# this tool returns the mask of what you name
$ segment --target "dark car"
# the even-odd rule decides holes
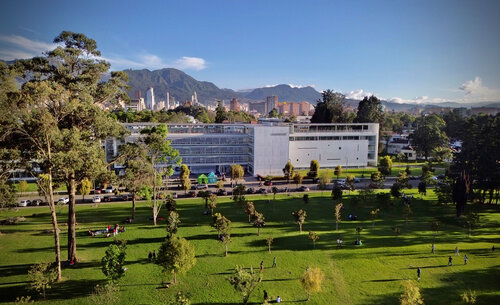
[[[121,195],[119,198],[124,201],[128,201],[132,200],[132,195],[128,194],[129,195]]]
[[[225,196],[229,194],[228,193],[227,191],[223,189],[219,189],[217,192],[217,195],[221,196]]]
[[[35,200],[31,201],[30,206],[36,206],[43,205],[43,201],[40,199],[33,199]]]
[[[193,191],[189,191],[187,194],[188,197],[196,197],[197,196],[197,192]]]
[[[267,189],[263,188],[260,188],[258,191],[258,193],[262,194],[266,194],[267,193]]]
[[[246,192],[248,194],[254,194],[255,192],[256,191],[252,188],[248,188]]]
[[[268,186],[272,186],[273,184],[271,180],[266,180],[264,183],[264,185]]]
[[[298,191],[303,192],[309,192],[310,190],[309,188],[305,186],[302,186],[298,188]]]
[[[102,200],[105,202],[111,202],[112,200],[112,196],[104,196]]]

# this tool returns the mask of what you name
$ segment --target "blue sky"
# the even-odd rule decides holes
[[[400,101],[421,103],[439,101],[471,102],[476,101],[500,101],[500,1],[314,1],[133,1],[18,1],[5,0],[0,3],[0,58],[8,60],[37,55],[52,47],[51,42],[62,30],[81,32],[96,40],[104,58],[111,62],[113,69],[157,69],[165,67],[176,67],[198,79],[212,82],[220,87],[238,90],[284,83],[299,86],[314,85],[317,90],[332,89],[356,98],[371,93],[383,98]]]

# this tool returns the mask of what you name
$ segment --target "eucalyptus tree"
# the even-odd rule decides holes
[[[147,160],[147,154],[145,148],[138,143],[128,143],[120,147],[120,152],[124,157],[123,165],[125,166],[125,173],[121,178],[121,182],[129,191],[132,195],[132,208],[131,219],[135,219],[136,202],[137,194],[142,187],[152,184],[153,176],[153,169],[151,165]]]
[[[171,176],[173,173],[173,165],[179,165],[183,161],[179,156],[179,152],[171,146],[171,142],[166,139],[168,132],[167,125],[161,124],[148,129],[143,129],[140,134],[146,135],[141,139],[141,143],[145,145],[149,163],[151,164],[153,171],[153,220],[155,227],[157,223],[157,217],[162,207],[162,203],[158,199],[159,184],[163,184],[162,176]]]

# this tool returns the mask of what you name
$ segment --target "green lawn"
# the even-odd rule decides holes
[[[365,178],[370,178],[372,173],[378,171],[378,169],[374,167],[369,167],[365,168],[343,168],[341,174],[339,178],[345,178],[347,174],[353,174],[355,177],[360,178],[364,175]],[[406,164],[402,164],[400,165],[392,167],[392,172],[391,176],[397,177],[399,173],[406,169]],[[412,168],[413,164],[409,164],[411,173],[409,174],[412,176],[421,176],[422,172],[421,166],[413,167]],[[434,168],[434,175],[441,175],[445,173],[444,168]],[[334,175],[334,169],[328,169],[330,171],[333,179],[338,177]],[[299,172],[306,176],[309,170],[299,170]],[[327,170],[325,169],[319,169],[319,174]]]
[[[398,304],[398,296],[401,292],[401,280],[416,279],[416,266],[422,267],[422,277],[419,283],[426,304],[460,304],[460,294],[467,289],[475,290],[478,296],[477,304],[500,304],[500,253],[490,251],[493,244],[500,245],[500,209],[496,207],[479,207],[481,223],[470,239],[455,216],[453,206],[435,206],[432,192],[422,200],[415,198],[409,222],[405,224],[400,201],[393,206],[383,207],[374,227],[368,217],[370,211],[379,205],[373,201],[353,204],[345,193],[343,218],[338,231],[335,231],[332,200],[327,197],[326,190],[323,197],[318,193],[311,193],[309,205],[304,204],[301,198],[280,194],[274,202],[272,195],[251,196],[257,210],[264,213],[267,222],[259,237],[256,229],[249,225],[242,207],[224,198],[219,198],[217,209],[232,221],[232,241],[229,247],[229,256],[224,258],[224,247],[216,238],[216,231],[209,226],[210,217],[203,214],[202,199],[178,200],[178,208],[182,222],[178,235],[187,238],[196,247],[197,265],[186,274],[179,277],[180,283],[168,289],[161,289],[160,284],[164,276],[156,265],[146,262],[149,250],[158,249],[166,234],[163,223],[154,228],[149,221],[150,210],[144,202],[139,204],[136,224],[126,226],[128,230],[118,237],[128,239],[126,275],[120,282],[120,304],[167,304],[179,290],[187,292],[193,304],[241,304],[241,299],[226,280],[236,264],[257,268],[262,259],[265,267],[263,281],[250,298],[250,303],[261,304],[264,288],[273,297],[279,296],[286,302],[305,303],[305,296],[298,279],[308,266],[321,268],[325,274],[322,292],[312,295],[308,304]],[[26,215],[27,222],[17,225],[0,227],[0,303],[12,302],[17,296],[35,294],[25,290],[28,267],[34,263],[53,260],[53,236],[40,233],[51,228],[48,207],[36,207],[2,212],[2,217]],[[88,297],[94,285],[104,282],[99,262],[107,246],[112,242],[111,238],[85,236],[89,228],[98,229],[121,221],[130,215],[130,203],[102,204],[98,207],[79,206],[77,210],[78,228],[78,255],[82,262],[75,267],[62,269],[64,280],[49,291],[46,300],[38,300],[43,304],[91,304]],[[308,214],[303,233],[299,234],[298,227],[292,220],[291,212],[300,208],[306,209]],[[428,222],[437,218],[442,224],[442,231],[436,239],[436,254],[429,253],[434,234],[430,231]],[[314,250],[306,235],[309,230],[317,231],[320,237]],[[457,245],[462,255],[454,259],[454,266],[446,267],[448,255],[452,255]],[[356,225],[364,228],[361,234],[363,246],[354,246]],[[61,226],[62,252],[64,259],[67,234],[67,227]],[[269,254],[264,240],[268,236],[274,236],[273,253]],[[336,249],[336,238],[343,236],[344,249]],[[67,207],[60,211],[59,222],[65,223]],[[395,236],[392,229],[395,225],[401,227],[401,236]],[[346,216],[351,213],[357,215],[360,221],[349,221]],[[469,256],[469,265],[463,266],[463,254]],[[278,261],[277,268],[271,268],[274,255]]]

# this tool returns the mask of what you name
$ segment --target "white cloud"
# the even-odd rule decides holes
[[[492,89],[487,87],[483,85],[481,77],[476,76],[473,80],[470,80],[462,84],[459,88],[464,94],[463,100],[471,102],[479,101],[500,101],[500,89]]]
[[[310,87],[315,88],[316,86],[315,84],[303,85],[287,84],[285,84],[291,87],[292,88],[303,88]],[[274,84],[270,85],[266,85],[263,87],[267,88],[274,87],[281,85],[284,85],[282,84]]]
[[[421,97],[416,97],[411,99],[407,99],[396,97],[390,98],[385,100],[392,102],[397,103],[403,104],[401,103],[418,104],[431,104],[436,103],[451,102],[451,100],[448,100],[440,98],[430,98],[427,96],[419,96]]]
[[[45,52],[53,49],[58,46],[56,44],[43,42],[29,39],[21,36],[15,35],[0,35],[0,42],[2,46],[0,50],[0,58],[7,60],[13,60],[18,59],[29,58],[42,55]]]
[[[366,92],[362,89],[357,89],[359,90],[350,91],[343,94],[349,99],[362,100],[365,96],[369,96],[374,95],[370,92]]]
[[[109,54],[98,58],[110,62],[114,70],[131,68],[138,69],[159,69],[167,67],[174,67],[179,69],[194,70],[198,71],[205,69],[207,65],[205,59],[197,57],[182,57],[172,62],[167,62],[155,54],[143,53],[129,57],[125,57],[115,54]],[[0,59],[8,60],[23,59],[43,55],[44,52],[55,49],[57,44],[43,42],[26,38],[22,36],[14,35],[0,35]]]
[[[203,58],[195,57],[189,57],[185,56],[175,61],[175,65],[174,66],[180,69],[190,69],[198,71],[206,68],[206,62]]]

